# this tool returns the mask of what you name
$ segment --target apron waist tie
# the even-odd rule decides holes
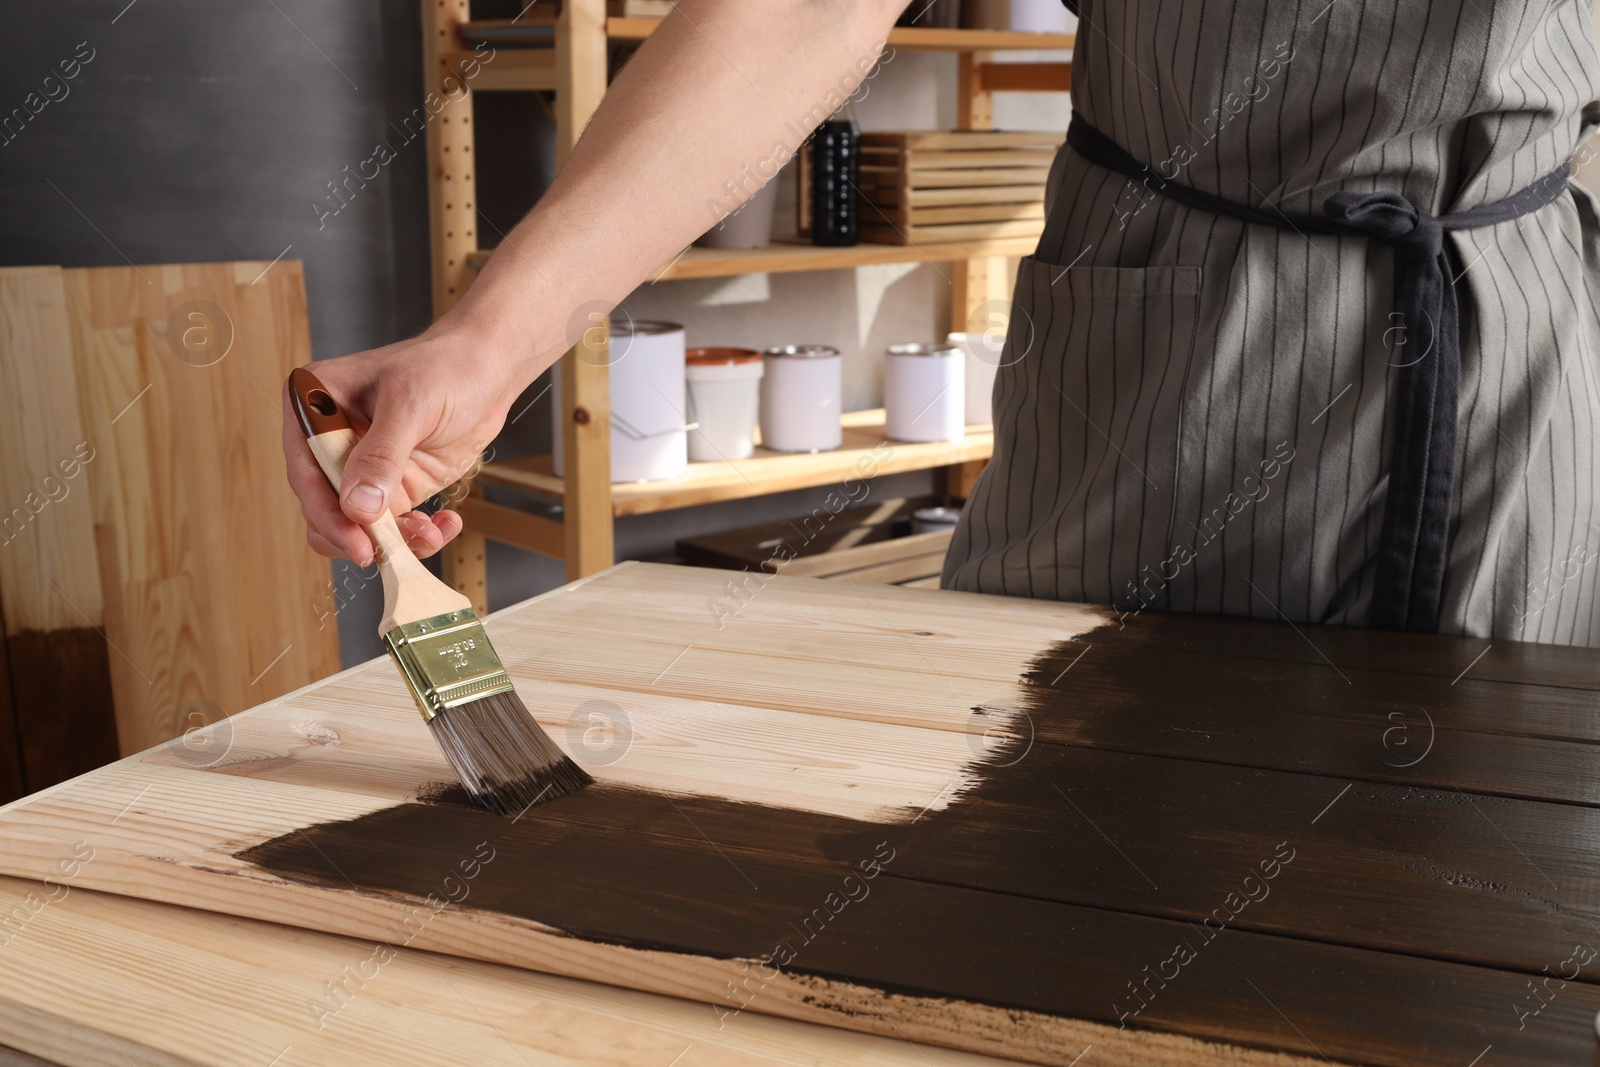
[[[1458,304],[1444,231],[1494,225],[1531,213],[1558,199],[1566,191],[1570,161],[1510,197],[1436,218],[1396,192],[1340,192],[1327,197],[1322,215],[1257,208],[1167,180],[1075,114],[1066,141],[1084,159],[1140,182],[1148,189],[1187,206],[1257,224],[1307,233],[1373,237],[1395,249],[1394,301],[1405,336],[1406,363],[1401,366],[1395,403],[1395,431],[1370,622],[1379,628],[1434,632],[1438,627],[1448,550],[1460,369]]]

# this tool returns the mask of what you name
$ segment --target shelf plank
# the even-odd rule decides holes
[[[653,276],[651,281],[725,277],[756,273],[782,273],[854,268],[860,266],[913,262],[939,263],[994,256],[1031,256],[1037,245],[1037,236],[929,243],[915,246],[864,243],[850,247],[822,247],[796,242],[778,241],[763,248],[734,250],[693,247]],[[474,270],[481,269],[493,250],[482,250],[469,254],[469,261]]]
[[[968,427],[966,437],[959,442],[911,443],[887,441],[884,435],[884,411],[879,409],[844,414],[843,446],[838,450],[812,454],[785,454],[759,448],[753,457],[739,461],[691,463],[685,474],[670,480],[612,485],[613,513],[618,516],[634,515],[845,482],[847,478],[880,476],[987,459],[993,451],[993,433],[990,427]],[[505,486],[556,499],[563,497],[564,484],[551,470],[551,457],[547,454],[485,464],[476,481]]]

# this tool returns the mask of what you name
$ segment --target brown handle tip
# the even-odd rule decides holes
[[[308,367],[300,367],[293,370],[289,377],[289,389],[297,420],[305,436],[310,437],[334,430],[352,428],[351,424],[334,399]]]

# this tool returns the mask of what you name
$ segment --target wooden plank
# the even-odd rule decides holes
[[[443,549],[443,580],[467,597],[480,616],[488,615],[487,580],[487,540],[484,534],[474,529],[465,529]]]
[[[957,57],[958,78],[957,97],[958,116],[957,124],[961,131],[988,130],[993,126],[993,99],[991,94],[982,91],[978,81],[978,72],[981,66],[992,59],[992,52],[964,52]]]
[[[7,966],[0,969],[0,1028],[7,1040],[57,1064],[127,1067],[124,1054],[161,1067],[213,1063],[299,1067],[385,1064],[427,1066],[458,1062],[663,1067],[678,1056],[682,1064],[884,1067],[985,1067],[1002,1061],[911,1045],[905,1041],[753,1014],[723,1028],[704,1004],[437,955],[398,945],[378,956],[372,943],[73,888],[38,914],[6,950]],[[37,883],[0,878],[0,910],[10,911],[51,890]],[[226,1031],[194,1022],[226,1019]]]
[[[1029,184],[1043,184],[1048,178],[1049,168],[1045,166],[1005,166],[984,168],[930,168],[912,172],[914,179],[914,188],[934,188],[948,186],[1005,186]]]
[[[773,558],[780,546],[789,546],[781,555],[847,551],[890,537],[909,528],[912,513],[919,508],[942,504],[939,498],[931,495],[913,498],[873,499],[863,506],[843,509],[824,523],[821,516],[799,516],[678,540],[675,551],[682,560],[697,565],[732,569],[773,570],[779,561]]]
[[[495,53],[493,62],[481,64],[471,84],[472,91],[554,91],[557,79],[555,54],[553,50],[519,49],[500,48]]]
[[[1377,785],[1348,746],[1337,769],[1308,764],[1303,750],[1330,747],[1327,723],[1361,720],[1345,693],[1397,692],[1403,673],[1377,670],[1340,688],[1305,665],[1228,656],[1145,655],[1108,612],[1074,605],[781,577],[759,579],[731,614],[708,613],[726,574],[629,564],[491,618],[490,630],[532,711],[601,784],[512,823],[424,793],[445,771],[392,669],[379,661],[232,720],[228,760],[199,766],[179,744],[129,760],[0,811],[0,871],[38,877],[91,830],[96,854],[77,884],[386,941],[424,908],[414,946],[703,999],[725,1023],[764,1011],[1042,1063],[1068,1063],[1091,1045],[1107,1063],[1283,1062],[1282,1056],[1371,1063],[1468,1062],[1492,1045],[1498,1062],[1560,1063],[1592,1054],[1599,990],[1592,922],[1600,916],[1600,810],[1570,803],[1483,798],[1469,781],[1506,761],[1510,741],[1539,740],[1549,748],[1542,770],[1508,759],[1535,797],[1568,796],[1596,776],[1562,754],[1597,748],[1600,709],[1578,688],[1487,682],[1508,725],[1491,734],[1484,691],[1418,674],[1436,716],[1458,711],[1432,754]],[[432,913],[424,901],[471,851],[474,840],[493,847],[459,904]],[[1429,788],[1428,767],[1462,737],[1490,737],[1500,746],[1454,756],[1460,788]],[[1277,749],[1279,766],[1252,770],[1213,752],[1248,741]],[[1171,756],[1105,750],[1096,740],[1142,731],[1149,747],[1189,746]],[[793,956],[765,970],[758,963],[788,942]],[[848,903],[836,887],[874,872]]]
[[[847,575],[859,568],[931,556],[942,557],[948,547],[952,531],[945,530],[878,541],[843,551],[804,556],[783,562],[775,568],[779,574],[824,577]]]
[[[97,452],[80,417],[77,376],[73,372],[72,339],[62,273],[59,267],[0,268],[0,345],[7,357],[0,361],[0,402],[4,403],[5,446],[0,449],[0,499],[7,510],[0,518],[0,588],[6,632],[51,631],[101,625],[101,594],[94,560],[93,517],[83,472]],[[94,426],[96,438],[105,428]]]
[[[566,574],[569,582],[595,573],[614,564],[610,453],[609,324],[598,314],[577,345],[562,357],[562,409],[559,413],[566,461],[562,497]],[[607,83],[606,17],[603,0],[564,0],[557,20],[557,163],[564,165],[583,130],[605,94]]]
[[[5,641],[0,640],[0,804],[6,804],[25,793],[20,739],[13,705],[12,685]]]
[[[435,119],[426,124],[426,143],[428,160],[434,317],[443,314],[464,292],[472,277],[466,256],[478,247],[471,91],[474,80],[462,76],[462,63],[470,54],[459,47],[456,29],[470,18],[470,0],[421,0],[424,88],[437,105]],[[479,73],[494,68],[492,62]]]
[[[0,449],[0,499],[8,509],[0,518],[0,605],[3,609],[5,657],[9,664],[0,727],[4,732],[0,793],[15,795],[61,782],[117,757],[109,658],[114,654],[101,635],[105,624],[88,470],[105,447],[109,422],[83,422],[65,287],[61,270],[53,266],[0,269],[0,402],[6,405]]]
[[[1071,63],[984,63],[978,69],[976,81],[981,90],[987,92],[1069,92],[1071,87]]]
[[[1263,768],[1289,769],[1380,782],[1408,782],[1484,794],[1600,805],[1600,708],[1591,692],[1550,686],[1464,679],[1455,684],[1437,677],[1161,651],[1158,655],[1125,644],[1092,645],[1078,662],[1081,644],[1049,653],[1033,670],[1042,690],[1064,685],[1088,713],[1041,739]],[[1068,662],[1077,662],[1066,679],[1051,681]],[[1294,715],[1282,713],[1291,699]]]
[[[563,524],[485,500],[477,495],[463,499],[458,508],[468,528],[477,536],[485,537],[553,558],[561,559],[564,552]]]
[[[910,150],[924,150],[941,151],[959,149],[1027,148],[1040,145],[1058,147],[1064,143],[1065,135],[1059,131],[996,131],[981,127],[963,127],[952,131],[864,131],[861,138],[863,151],[885,148],[897,151]]]
[[[969,428],[962,441],[927,443],[889,442],[883,435],[883,412],[879,410],[845,413],[842,448],[829,452],[801,454],[777,453],[759,447],[753,456],[739,461],[692,463],[685,474],[671,480],[611,485],[611,501],[614,515],[635,515],[701,504],[861,479],[987,458],[994,447],[992,428]],[[564,484],[552,474],[548,454],[485,464],[479,479],[560,500]]]
[[[1043,230],[1043,223],[1042,219],[1011,222],[1006,221],[944,225],[908,225],[900,228],[863,224],[860,229],[863,235],[879,241],[900,239],[910,246],[952,240],[967,240],[979,235],[1014,236],[1039,235]]]
[[[971,188],[916,189],[906,190],[903,203],[909,207],[991,203],[1011,203],[1037,200],[1042,203],[1044,185],[1029,185]]]
[[[914,207],[906,213],[912,226],[951,223],[1021,220],[1043,220],[1044,214],[1042,201],[1029,203],[975,204],[946,207]]]
[[[1298,632],[1271,620],[1206,616],[1205,626],[1195,626],[1191,615],[1152,611],[1121,613],[1128,623],[1099,633],[1091,640],[1112,644],[1127,641],[1203,655],[1250,658],[1427,675],[1449,679],[1495,680],[1520,684],[1531,678],[1543,684],[1600,691],[1600,661],[1586,648],[1509,641],[1497,642],[1463,636],[1416,634],[1353,627],[1301,625]],[[1129,632],[1127,625],[1135,619],[1139,624]]]
[[[947,168],[953,169],[976,168],[1048,167],[1055,157],[1055,149],[1006,148],[990,151],[976,149],[940,150],[910,150],[904,157],[913,185],[918,185],[919,171]]]
[[[64,273],[83,423],[98,428],[97,458],[85,467],[93,515],[119,739],[124,751],[138,751],[337,671],[337,631],[321,618],[331,580],[329,564],[305,546],[298,509],[281,470],[279,390],[288,370],[311,360],[300,262],[81,269]]]
[[[908,581],[936,577],[942,572],[945,555],[944,550],[931,553],[895,559],[848,570],[838,571],[824,575],[828,580],[874,584],[902,584]]]

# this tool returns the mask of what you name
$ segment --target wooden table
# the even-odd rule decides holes
[[[503,1042],[580,1061],[651,1064],[739,1062],[975,1062],[964,1053],[1059,1064],[1586,1063],[1593,1059],[1600,929],[1600,666],[1591,650],[1151,614],[1126,618],[1085,606],[629,564],[494,616],[489,629],[529,706],[600,784],[510,821],[469,810],[441,782],[447,772],[386,661],[365,665],[189,737],[0,810],[0,873],[72,887],[0,948],[0,1041],[68,1063],[117,1062],[103,1037],[163,1062],[278,1062],[390,1062],[515,1062]]]

